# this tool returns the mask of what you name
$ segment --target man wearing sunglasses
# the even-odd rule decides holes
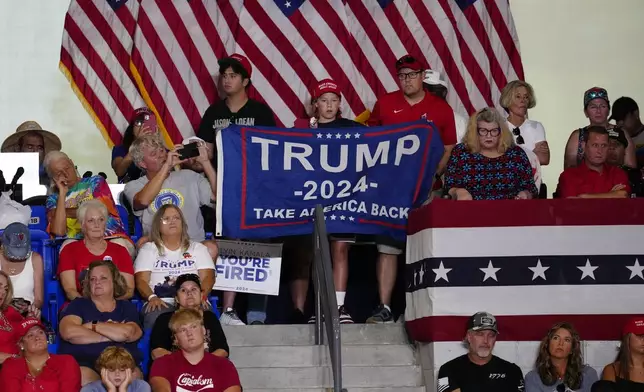
[[[373,126],[388,125],[415,121],[423,119],[433,122],[437,128],[445,147],[444,154],[437,168],[437,175],[442,175],[452,149],[456,143],[456,129],[453,110],[446,101],[425,91],[423,84],[424,75],[427,68],[422,62],[410,55],[406,55],[397,60],[395,65],[396,73],[400,89],[382,96],[377,100],[367,124]],[[404,244],[387,237],[376,238],[379,255],[377,269],[378,273],[380,305],[371,317],[367,319],[367,323],[383,323],[394,322],[390,307],[391,295],[396,280],[397,260],[402,251]]]

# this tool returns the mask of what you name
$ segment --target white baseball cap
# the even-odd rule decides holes
[[[185,145],[196,142],[204,142],[204,140],[196,136],[192,136],[187,138],[182,141],[182,144]]]
[[[440,85],[446,88],[449,87],[447,83],[443,78],[440,72],[434,70],[428,69],[430,70],[425,70],[425,75],[423,81],[423,83],[425,83],[429,85]]]

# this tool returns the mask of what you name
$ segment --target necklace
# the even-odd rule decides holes
[[[40,367],[37,367],[32,363],[25,357],[25,361],[34,369],[36,373],[40,373],[46,364],[46,363],[50,357],[51,356],[47,355],[47,358]]]

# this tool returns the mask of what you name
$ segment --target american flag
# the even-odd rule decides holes
[[[439,200],[409,214],[406,277],[408,283],[405,319],[412,338],[426,342],[461,342],[464,336],[467,317],[479,311],[488,311],[497,317],[501,341],[539,341],[554,323],[564,321],[572,322],[584,340],[619,340],[623,326],[630,317],[642,313],[641,298],[644,287],[644,251],[640,242],[644,235],[644,202],[633,199],[621,200],[556,200],[462,202]]]
[[[343,116],[365,121],[378,96],[398,88],[394,65],[396,59],[407,53],[424,60],[430,67],[443,73],[451,86],[448,98],[454,109],[466,115],[484,106],[498,106],[500,91],[509,80],[524,79],[518,40],[508,0],[181,0],[167,1],[145,0],[72,0],[65,21],[60,65],[72,86],[110,145],[119,143],[133,109],[145,104],[157,113],[161,129],[169,143],[193,135],[206,108],[217,99],[218,60],[235,52],[247,55],[254,69],[251,97],[267,102],[276,115],[279,125],[292,126],[296,118],[304,117],[310,98],[309,90],[315,81],[330,77],[343,88]]]

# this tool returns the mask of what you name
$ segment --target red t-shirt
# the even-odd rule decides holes
[[[50,358],[47,361],[40,374],[36,377],[29,376],[28,366],[24,358],[10,358],[5,361],[0,372],[0,385],[2,385],[2,391],[11,392],[60,392],[79,391],[81,387],[81,379],[80,368],[72,356],[68,355],[62,355],[50,354]]]
[[[222,392],[231,387],[236,386],[241,386],[238,374],[234,365],[226,358],[215,356],[211,354],[205,353],[204,357],[198,364],[194,365],[190,364],[185,358],[181,350],[154,360],[150,373],[150,380],[155,377],[160,377],[166,379],[170,384],[172,392],[193,392],[205,390],[209,392]]]
[[[625,186],[625,191],[630,194],[631,190],[627,174],[620,168],[616,166],[605,164],[601,173],[591,169],[582,161],[578,166],[567,169],[560,175],[557,192],[559,197],[564,198],[577,196],[581,194],[594,194],[611,192],[613,187],[620,184]]]
[[[105,251],[100,255],[93,255],[87,248],[82,240],[67,244],[61,252],[59,257],[58,274],[64,271],[73,270],[76,272],[77,284],[77,290],[81,291],[81,283],[88,268],[90,263],[97,260],[111,260],[122,273],[134,274],[133,261],[126,248],[120,245],[107,241],[107,246]]]
[[[426,92],[423,100],[413,106],[408,103],[404,96],[403,92],[399,90],[394,92],[388,93],[378,99],[368,120],[368,125],[372,126],[385,125],[416,121],[421,119],[425,119],[434,123],[437,127],[444,145],[453,145],[457,143],[455,119],[453,110],[449,104],[444,100]]]
[[[22,315],[12,307],[8,306],[4,311],[0,311],[0,352],[12,354],[18,354],[17,340],[15,334],[17,327],[23,320]]]

